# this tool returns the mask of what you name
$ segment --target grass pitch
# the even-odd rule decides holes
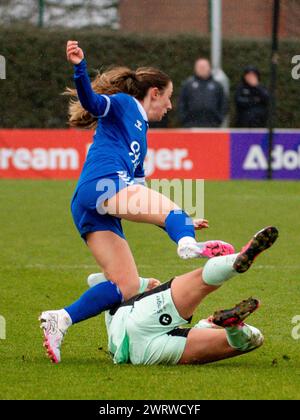
[[[106,350],[106,335],[103,316],[86,321],[71,328],[66,336],[60,365],[51,365],[42,348],[42,336],[37,319],[42,310],[61,308],[75,299],[86,289],[86,275],[99,270],[73,226],[68,204],[74,187],[74,182],[32,181],[1,181],[0,182],[0,246],[0,313],[6,320],[6,340],[0,340],[0,399],[202,399],[300,399],[300,340],[292,339],[292,318],[300,313],[299,301],[300,279],[299,273],[300,225],[299,208],[300,182],[206,182],[205,187],[205,216],[210,220],[211,229],[197,235],[205,240],[219,238],[232,243],[239,249],[260,228],[270,224],[278,226],[280,237],[274,246],[260,257],[248,273],[233,279],[205,300],[194,316],[194,322],[220,308],[230,306],[251,295],[262,300],[261,307],[248,321],[262,330],[265,336],[265,345],[258,350],[240,357],[202,366],[156,366],[152,367],[114,366]],[[145,276],[156,276],[164,281],[176,275],[196,268],[202,261],[182,261],[177,258],[175,246],[161,229],[152,226],[125,224],[125,230],[141,274]]]

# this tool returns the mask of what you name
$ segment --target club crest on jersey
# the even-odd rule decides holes
[[[135,124],[135,126],[138,130],[142,131],[142,122],[139,120],[137,120]]]

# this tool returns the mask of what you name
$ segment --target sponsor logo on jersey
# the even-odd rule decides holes
[[[129,153],[130,158],[132,163],[133,163],[135,169],[137,167],[140,162],[140,145],[137,141],[133,141],[130,146],[130,148],[132,152]]]
[[[172,317],[168,314],[162,314],[159,319],[160,324],[161,324],[165,326],[170,325],[172,321]]]

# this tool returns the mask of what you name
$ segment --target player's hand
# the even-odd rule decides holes
[[[78,45],[78,41],[73,41],[69,40],[67,43],[66,50],[67,60],[73,64],[78,64],[84,59],[84,55],[83,51]]]
[[[161,285],[161,283],[158,279],[152,278],[150,278],[149,281],[148,286],[146,290],[147,291],[151,290],[156,287],[160,285]]]
[[[193,223],[195,230],[199,230],[207,228],[209,228],[209,222],[205,219],[193,219]]]

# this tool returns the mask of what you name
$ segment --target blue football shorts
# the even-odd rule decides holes
[[[99,231],[111,231],[113,232],[122,238],[125,238],[120,218],[107,214],[103,208],[103,203],[107,200],[111,198],[123,189],[135,183],[134,179],[129,176],[126,171],[117,171],[119,172],[82,184],[75,192],[71,204],[71,210],[74,222],[82,238],[86,240],[87,233]]]

